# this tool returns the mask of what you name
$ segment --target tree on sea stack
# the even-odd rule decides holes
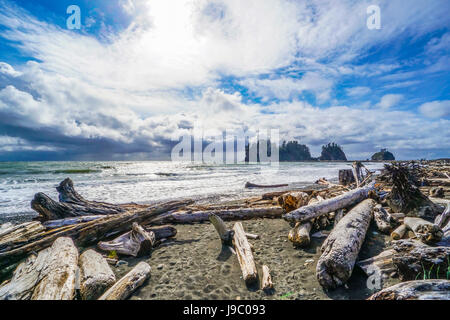
[[[320,160],[325,161],[332,161],[336,160],[341,161],[347,161],[347,159],[342,147],[337,144],[333,142],[326,145],[322,146],[322,151],[321,155]]]
[[[385,149],[381,149],[380,152],[375,153],[371,158],[372,161],[391,161],[395,160],[395,158],[393,154]]]

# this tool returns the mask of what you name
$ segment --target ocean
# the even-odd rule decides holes
[[[339,169],[350,168],[351,162],[321,162],[281,163],[277,166],[254,164],[210,165],[181,162],[160,161],[156,162],[129,162],[0,162],[0,222],[32,219],[36,215],[29,205],[35,193],[42,192],[54,199],[58,199],[56,187],[61,181],[68,177],[73,180],[76,190],[87,199],[115,203],[149,203],[157,201],[185,198],[192,198],[202,202],[217,202],[247,197],[261,193],[261,189],[244,189],[245,183],[250,182],[258,184],[290,184],[287,189],[309,186],[322,176],[332,181],[337,181]],[[364,163],[371,170],[382,169],[383,163]],[[271,190],[265,188],[264,193]]]

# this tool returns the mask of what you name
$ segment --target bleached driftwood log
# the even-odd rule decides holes
[[[33,222],[27,222],[19,225],[15,225],[10,227],[4,228],[0,231],[0,251],[6,251],[15,246],[45,231],[45,227],[39,222],[35,221]]]
[[[344,186],[350,185],[351,183],[355,182],[355,181],[352,169],[341,169],[343,170],[339,170],[339,183]]]
[[[346,212],[345,209],[339,209],[338,211],[337,209],[334,219],[334,225],[335,227],[344,216]]]
[[[385,234],[389,234],[392,230],[396,223],[394,220],[386,210],[380,205],[376,205],[374,211],[374,219],[376,224],[379,231]]]
[[[396,270],[392,259],[396,250],[390,249],[382,252],[378,255],[365,260],[359,261],[355,264],[358,266],[365,272],[368,277],[376,273],[380,275],[389,275]]]
[[[84,252],[79,258],[80,276],[80,292],[83,300],[95,300],[101,296],[104,292],[116,282],[116,278],[105,258],[100,254],[91,249]]]
[[[257,271],[252,252],[251,247],[248,241],[244,230],[241,222],[236,222],[233,228],[234,231],[233,242],[242,272],[244,281],[248,284],[254,283],[257,279]]]
[[[153,232],[155,236],[156,241],[158,241],[163,239],[167,239],[175,237],[177,234],[177,229],[171,226],[144,226],[144,229],[148,232]]]
[[[362,181],[362,174],[361,170],[362,166],[361,167],[361,162],[357,161],[354,161],[352,165],[352,170],[354,178],[356,182],[357,187],[359,187]]]
[[[287,212],[289,212],[299,208],[307,204],[309,199],[309,197],[307,193],[303,192],[291,192],[289,193],[283,194],[282,196],[278,197],[278,204]]]
[[[291,229],[288,235],[288,239],[297,247],[307,247],[310,243],[310,233],[312,228],[312,224],[311,222],[307,222],[301,223],[298,222],[293,229]]]
[[[402,224],[394,230],[391,234],[391,238],[394,240],[398,240],[402,239],[404,235],[406,232],[406,225]]]
[[[284,215],[283,218],[287,221],[291,222],[292,221],[301,222],[308,221],[312,219],[329,213],[341,209],[348,207],[363,200],[368,198],[368,194],[374,187],[374,183],[362,188],[358,188],[339,196],[305,206]]]
[[[148,232],[142,227],[137,223],[133,223],[132,230],[126,233],[111,241],[107,242],[99,242],[97,246],[100,249],[104,251],[115,251],[119,254],[137,257],[148,255],[151,251],[155,243],[155,234],[152,232]]]
[[[438,226],[423,219],[419,218],[409,217],[405,217],[404,223],[409,230],[413,231],[417,238],[421,241],[428,244],[433,243],[439,242],[444,234],[442,230]]]
[[[209,219],[211,223],[215,228],[218,233],[221,240],[223,244],[228,245],[232,245],[233,235],[234,237],[234,231],[227,228],[225,224],[221,218],[214,214],[209,214]]]
[[[72,300],[75,293],[75,280],[77,268],[78,256],[78,251],[70,238],[58,238],[51,247],[41,251],[37,255],[33,254],[17,267],[11,280],[6,284],[0,288],[0,299],[5,300],[26,300],[30,299],[37,300]]]
[[[140,263],[116,283],[101,296],[98,300],[125,300],[139,287],[150,277],[151,268],[148,264],[144,262],[140,262]]]
[[[56,220],[51,220],[43,222],[42,225],[48,230],[74,225],[87,222],[92,221],[106,217],[103,215],[96,215],[94,216],[85,216],[69,218],[62,219]]]
[[[449,223],[450,219],[450,202],[448,203],[447,203],[445,211],[440,215],[437,216],[434,222],[438,227],[443,228]]]
[[[213,214],[225,221],[248,220],[252,219],[269,218],[281,218],[283,213],[283,209],[279,207],[264,207],[262,208],[248,208],[224,210],[198,211],[193,212],[191,211],[182,211],[166,215],[152,221],[152,224],[186,224],[206,222],[209,221],[209,215]]]
[[[316,275],[319,282],[325,289],[332,289],[344,284],[351,276],[355,262],[357,258],[361,247],[364,241],[372,217],[372,213],[375,203],[372,199],[367,199],[356,206],[344,217],[340,221],[330,234],[321,247],[322,255],[319,259],[316,270]]]
[[[41,250],[51,245],[58,237],[71,237],[78,246],[86,246],[104,239],[130,230],[132,223],[135,222],[145,225],[151,222],[160,215],[173,210],[183,207],[192,203],[192,201],[173,201],[154,205],[148,209],[136,212],[132,211],[121,214],[108,216],[104,218],[88,222],[53,230],[48,234],[45,233],[37,239],[32,239],[8,251],[0,252],[0,268],[10,265],[25,257],[32,252]]]
[[[450,300],[450,281],[446,280],[418,280],[414,281],[403,282],[380,291],[371,296],[368,300]]]
[[[272,279],[270,274],[270,270],[267,265],[263,265],[262,268],[262,290],[266,291],[270,291],[273,290],[273,284]]]
[[[450,255],[450,247],[432,247],[421,243],[421,242],[409,240],[401,240],[395,242],[393,248],[395,252],[393,256],[393,262],[397,269],[400,277],[403,281],[412,280],[419,278],[429,277],[443,278],[447,277],[447,273],[449,265]]]

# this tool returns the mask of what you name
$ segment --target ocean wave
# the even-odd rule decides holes
[[[63,174],[61,173],[68,174],[84,174],[95,173],[99,173],[103,171],[96,169],[64,169],[62,170],[56,170],[52,172],[55,174]]]

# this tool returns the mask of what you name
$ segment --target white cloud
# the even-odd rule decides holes
[[[22,73],[17,71],[10,65],[4,62],[0,62],[0,73],[3,74],[14,77],[17,77],[21,75]]]
[[[372,90],[368,87],[358,86],[360,87],[355,87],[347,89],[347,95],[354,97],[363,96],[369,94],[371,91]]]
[[[445,118],[450,116],[450,100],[446,100],[442,101],[434,101],[422,104],[419,108],[420,112],[425,116],[429,118]]]
[[[403,99],[403,95],[399,94],[387,94],[382,97],[380,101],[377,105],[377,107],[384,109],[387,109],[392,107],[396,105]]]

